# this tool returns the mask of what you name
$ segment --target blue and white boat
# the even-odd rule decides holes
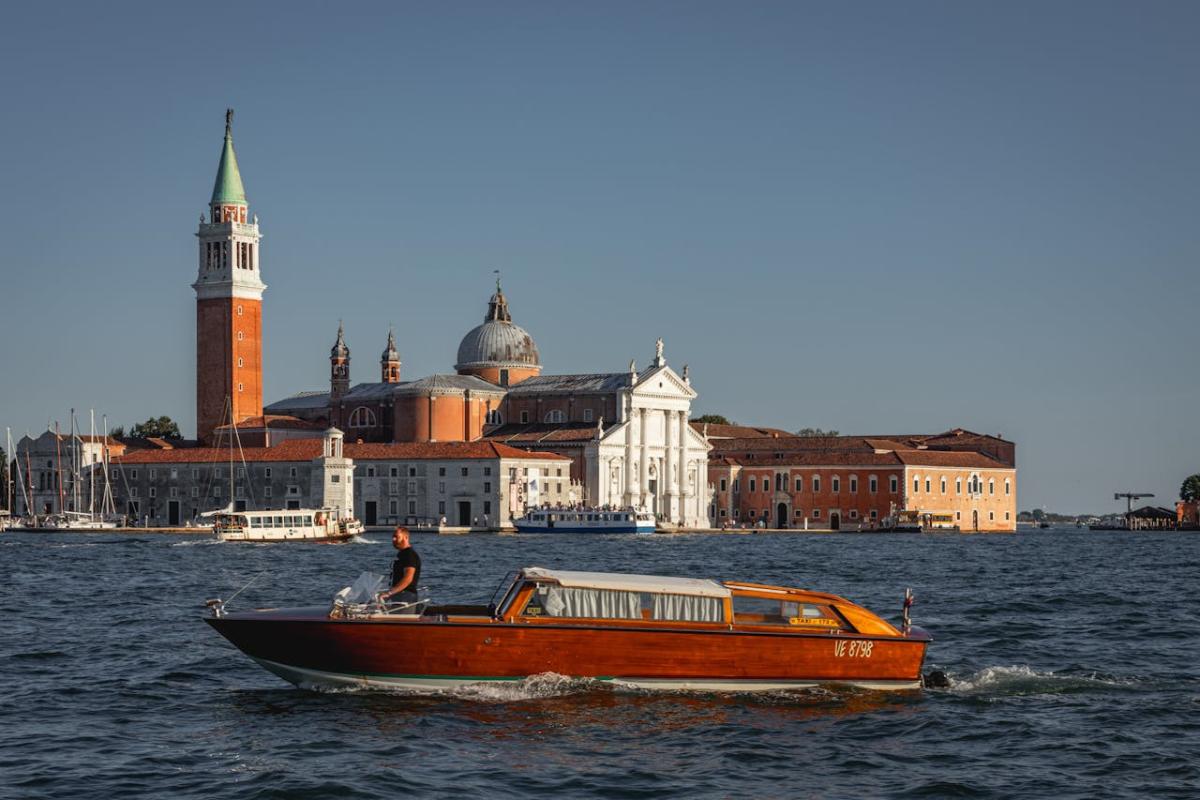
[[[642,511],[589,509],[536,509],[528,512],[523,516],[512,521],[520,533],[596,533],[601,534],[624,533],[650,534],[654,532],[656,523],[653,513]]]

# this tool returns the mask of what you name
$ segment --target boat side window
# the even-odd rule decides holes
[[[312,515],[305,515],[305,525],[311,527],[313,524],[313,519]]]
[[[261,519],[253,516],[250,520],[251,528],[261,528]]]
[[[274,527],[284,527],[283,517],[281,516],[275,516],[273,524]]]
[[[560,618],[642,619],[642,602],[640,593],[627,591],[563,587],[550,584],[539,584],[523,612],[527,616],[542,616]]]
[[[733,599],[734,619],[735,624],[794,626],[815,626],[825,628],[841,627],[840,621],[828,607],[809,603],[802,603],[771,598],[752,597],[735,595]]]

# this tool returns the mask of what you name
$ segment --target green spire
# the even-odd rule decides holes
[[[224,143],[210,204],[214,206],[225,204],[235,204],[246,205],[247,201],[234,150],[231,133],[233,110],[229,108],[226,113],[226,126]]]

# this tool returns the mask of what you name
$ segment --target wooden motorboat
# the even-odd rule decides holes
[[[918,689],[930,635],[908,624],[908,598],[904,606],[904,622],[899,629],[870,611],[839,596],[807,590],[730,581],[554,570],[532,567],[509,575],[488,605],[438,605],[422,602],[395,610],[373,602],[350,602],[345,588],[330,607],[227,612],[220,600],[208,601],[213,614],[205,620],[262,667],[294,684],[306,687],[362,687],[437,690],[485,681],[514,681],[545,672],[649,688],[734,691],[787,689],[833,683],[876,689]]]

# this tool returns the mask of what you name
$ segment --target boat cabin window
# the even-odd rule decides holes
[[[816,626],[826,628],[841,628],[841,622],[828,606],[769,598],[751,597],[734,595],[733,600],[734,624],[795,626]]]
[[[251,524],[250,523],[251,528],[262,528],[262,519],[255,517],[249,519]]]
[[[551,584],[538,584],[523,612],[524,616],[541,617],[606,619],[639,619],[661,621],[681,621],[724,622],[724,609],[721,597],[650,593],[616,590],[563,587]]]

